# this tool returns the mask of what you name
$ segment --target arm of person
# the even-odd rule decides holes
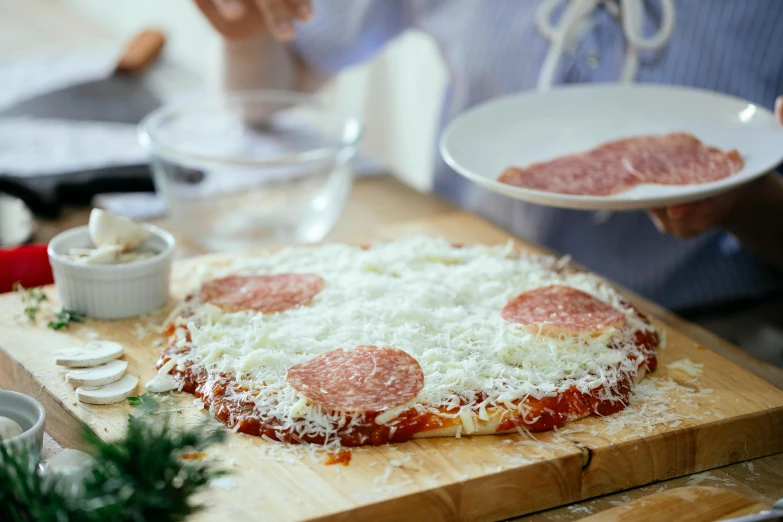
[[[252,37],[240,40],[224,39],[221,44],[220,72],[222,89],[228,91],[238,91],[264,89],[273,90],[287,90],[303,92],[314,92],[328,79],[328,75],[314,68],[303,60],[287,46],[274,38],[266,31]]]
[[[783,271],[783,176],[773,172],[723,194],[701,201],[651,210],[650,215],[657,228],[662,232],[684,238],[693,237],[713,227],[720,227],[732,234],[743,244],[778,269]],[[777,118],[783,125],[783,95],[777,99],[775,110]]]
[[[331,75],[347,67],[361,63],[371,58],[388,43],[410,26],[412,17],[411,6],[406,2],[383,0],[368,0],[361,2],[348,0],[195,0],[196,4],[217,31],[223,35],[223,87],[229,90],[272,89],[310,92],[316,89]]]
[[[225,90],[233,91],[259,89],[290,90],[309,92],[316,90],[326,79],[326,75],[309,66],[285,45],[295,36],[294,21],[305,22],[314,14],[309,0],[194,0],[197,6],[210,23],[223,37],[221,44],[221,87]]]

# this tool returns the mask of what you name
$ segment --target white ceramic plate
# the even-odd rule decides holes
[[[654,208],[701,199],[718,194],[770,171],[783,160],[783,128],[769,110],[741,99],[713,92],[681,87],[649,85],[609,85],[594,84],[564,87],[543,93],[535,92],[504,97],[484,103],[462,114],[450,123],[440,140],[440,150],[446,162],[461,175],[484,187],[517,199],[549,206],[578,209],[626,210]],[[624,192],[607,196],[586,196],[561,194],[515,187],[495,181],[500,173],[509,166],[523,167],[533,163],[587,150],[606,142],[631,136],[664,134],[672,132],[689,132],[707,144],[727,150],[737,148],[746,163],[742,172],[714,182],[681,186],[648,184],[638,185]]]

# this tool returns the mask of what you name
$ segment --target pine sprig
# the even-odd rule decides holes
[[[68,504],[67,500],[54,488],[46,485],[38,473],[36,461],[26,447],[20,447],[11,449],[0,443],[0,519],[10,522],[55,521],[73,519],[57,517],[59,513],[66,513],[60,509]]]
[[[180,521],[201,508],[192,502],[193,495],[206,487],[211,480],[225,473],[205,463],[181,458],[183,454],[202,452],[208,447],[223,440],[225,432],[203,426],[180,429],[173,426],[167,413],[129,415],[127,434],[120,442],[104,443],[91,431],[86,428],[84,438],[96,462],[87,474],[80,494],[75,499],[61,494],[51,479],[40,475],[26,451],[10,453],[0,445],[0,520],[18,522],[38,521],[45,522],[71,522]]]

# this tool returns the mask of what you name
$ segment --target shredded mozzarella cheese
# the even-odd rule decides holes
[[[592,274],[562,269],[557,259],[518,255],[511,244],[496,247],[478,246],[456,248],[443,238],[419,237],[373,247],[367,250],[340,244],[286,249],[264,257],[235,259],[199,269],[203,280],[233,274],[316,273],[326,282],[311,304],[271,315],[249,311],[229,312],[208,304],[193,307],[193,315],[177,316],[178,345],[185,346],[184,329],[191,333],[193,350],[174,356],[178,368],[190,364],[213,375],[234,377],[241,390],[232,392],[236,398],[255,403],[255,415],[262,420],[275,419],[279,427],[296,433],[325,435],[328,444],[337,444],[336,430],[364,423],[362,416],[350,417],[323,410],[290,387],[284,379],[288,368],[330,350],[365,345],[391,346],[406,351],[420,363],[425,376],[425,387],[411,404],[384,413],[376,419],[378,424],[392,423],[397,415],[409,407],[432,412],[455,411],[461,422],[457,433],[471,434],[475,429],[474,418],[487,420],[487,407],[507,406],[527,397],[551,397],[572,386],[586,393],[608,383],[607,393],[611,399],[612,387],[622,376],[635,376],[642,355],[634,342],[635,331],[654,330],[607,284]],[[522,292],[550,284],[564,284],[586,292],[626,313],[625,325],[600,333],[568,334],[552,337],[506,322],[499,313],[508,301]]]

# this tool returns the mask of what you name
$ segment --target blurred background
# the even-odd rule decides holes
[[[388,167],[405,181],[422,190],[429,188],[437,119],[439,115],[443,89],[446,83],[446,73],[435,46],[429,37],[421,33],[412,31],[394,43],[368,64],[343,73],[325,87],[324,94],[337,102],[349,112],[357,115],[365,122],[367,130],[362,147],[364,153]],[[195,74],[206,86],[214,87],[217,76],[215,65],[217,61],[218,37],[190,0],[111,0],[35,0],[31,2],[14,2],[47,5],[55,4],[96,22],[101,27],[106,38],[127,39],[143,27],[159,27],[165,31],[169,39],[165,51],[165,56]],[[14,0],[0,0],[0,4],[10,4]]]
[[[137,143],[136,124],[155,107],[193,95],[219,91],[220,38],[190,0],[0,0],[0,246],[12,246],[30,242],[43,244],[61,230],[83,224],[92,205],[140,220],[159,220],[169,212],[165,226],[172,223],[170,193],[155,195],[147,152]],[[355,177],[393,177],[417,191],[426,192],[430,189],[438,118],[447,73],[430,37],[412,31],[392,43],[370,63],[348,70],[331,80],[318,94],[365,125],[355,166]],[[163,50],[137,73],[117,75],[127,46],[150,29],[164,36]],[[348,206],[341,221],[354,224],[362,220],[374,204],[361,194],[362,211]],[[428,212],[441,204],[432,201],[427,206],[413,205],[414,212]],[[191,253],[215,249],[202,243],[184,251]],[[188,165],[176,165],[178,178],[188,174]],[[211,225],[223,234],[223,221],[212,220]],[[318,193],[313,192],[310,202],[302,205],[319,204]],[[280,240],[299,241],[308,234],[287,237]],[[373,189],[371,197],[380,198],[383,190]],[[212,172],[213,178],[234,173]],[[306,221],[301,212],[292,220]],[[338,215],[343,202],[333,204]],[[402,190],[394,183],[388,190]]]
[[[166,66],[156,65],[157,70],[148,81],[169,98],[183,92],[216,88],[219,38],[190,0],[23,0],[0,0],[0,62],[20,61],[62,55],[66,53],[118,48],[142,29],[151,27],[162,29],[167,39],[161,60]],[[363,120],[367,127],[360,152],[378,161],[406,183],[420,190],[429,189],[436,124],[447,74],[432,41],[423,34],[411,32],[395,42],[368,64],[345,72],[324,87],[323,94]],[[160,69],[177,67],[177,74],[162,74]]]

